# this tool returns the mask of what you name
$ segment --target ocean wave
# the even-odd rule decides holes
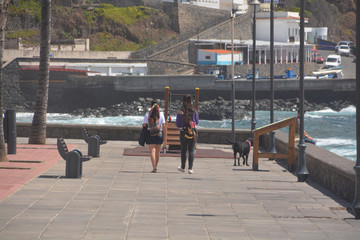
[[[312,113],[336,113],[336,111],[335,111],[330,108],[326,108],[321,110],[315,111],[310,112]]]
[[[307,114],[303,117],[308,118],[306,117],[314,119],[322,118],[324,116],[322,115],[315,115],[311,114]]]
[[[348,107],[341,110],[340,112],[343,113],[355,113],[356,111],[356,107],[351,105],[351,106]]]
[[[354,139],[349,139],[331,138],[318,138],[317,137],[316,142],[317,140],[316,145],[321,147],[322,146],[355,146],[356,142]]]

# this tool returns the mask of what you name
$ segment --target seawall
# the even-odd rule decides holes
[[[136,101],[140,97],[150,97],[156,99],[164,99],[165,87],[169,86],[171,92],[177,94],[188,94],[194,93],[195,88],[200,88],[200,101],[211,100],[220,96],[227,100],[231,100],[231,88],[232,84],[231,80],[218,80],[212,75],[161,75],[139,76],[100,76],[65,75],[61,72],[58,77],[59,80],[50,80],[49,93],[49,112],[69,112],[81,108],[90,108],[103,107],[124,102]],[[304,81],[305,95],[305,99],[310,102],[319,103],[327,103],[333,101],[344,101],[355,102],[355,79],[314,79]],[[299,96],[299,79],[275,79],[274,83],[275,99],[293,99]],[[25,75],[21,75],[19,84],[23,97],[28,101],[34,101],[36,96],[37,82],[31,78],[30,72]],[[241,100],[251,99],[252,95],[252,81],[244,79],[235,81],[235,98]],[[256,79],[256,99],[270,99],[270,83],[269,79]]]
[[[337,155],[331,152],[311,144],[306,144],[306,165],[309,172],[309,180],[322,186],[351,203],[353,201],[355,193],[355,173],[353,169],[355,163],[352,161]],[[47,137],[50,138],[80,139],[82,138],[81,131],[82,126],[86,127],[90,135],[95,134],[99,135],[102,139],[111,140],[134,141],[138,141],[141,130],[141,126],[121,126],[99,125],[58,124],[47,124]],[[199,128],[199,143],[218,144],[228,144],[225,140],[231,138],[231,129],[221,129]],[[280,131],[276,131],[275,138],[276,149],[278,153],[285,153],[287,148],[288,135]],[[17,137],[29,137],[31,123],[17,123]],[[244,141],[250,136],[250,130],[241,129],[235,131],[237,140]],[[268,135],[263,135],[260,140],[261,148],[266,149],[268,142]],[[295,147],[295,165],[297,165],[298,159],[298,148],[296,142]],[[279,159],[275,161],[286,167],[286,160]],[[259,168],[261,171],[261,159],[259,162]]]

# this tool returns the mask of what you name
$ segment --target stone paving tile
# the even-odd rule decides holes
[[[259,160],[260,171],[254,173],[249,166],[232,166],[232,161],[228,159],[195,159],[194,174],[180,173],[176,170],[181,160],[169,157],[161,158],[158,174],[149,173],[152,169],[149,157],[122,156],[123,148],[138,146],[135,142],[110,141],[107,145],[101,145],[101,156],[83,164],[83,177],[79,179],[64,179],[65,161],[59,161],[53,167],[25,185],[17,192],[0,202],[0,239],[171,239],[309,239],[357,239],[360,233],[360,222],[345,210],[351,205],[313,184],[297,182],[296,176],[285,170],[274,161]],[[86,153],[88,147],[80,140],[72,140],[68,142],[81,144],[77,147]],[[231,151],[230,147],[206,145],[198,147],[212,147]]]

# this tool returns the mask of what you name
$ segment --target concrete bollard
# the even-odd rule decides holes
[[[16,154],[16,143],[17,139],[16,124],[16,111],[14,110],[6,110],[4,122],[5,123],[4,125],[5,129],[4,132],[6,136],[5,137],[7,144],[8,155],[9,154]]]
[[[67,154],[66,165],[66,170],[65,177],[68,178],[81,178],[82,170],[82,162],[80,156],[81,158],[81,151],[80,154],[78,150],[74,151],[76,150],[72,151],[71,151]]]
[[[94,157],[99,157],[100,155],[100,140],[99,136],[95,135],[93,135],[89,137],[88,144],[88,155]]]

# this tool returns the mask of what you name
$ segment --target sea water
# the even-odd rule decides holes
[[[304,125],[305,131],[313,137],[316,141],[316,145],[320,147],[328,150],[338,155],[356,162],[356,133],[355,129],[356,123],[356,109],[353,105],[338,112],[334,111],[330,109],[318,111],[306,112],[304,116]],[[68,114],[56,114],[52,113],[47,115],[47,123],[65,123],[82,124],[125,125],[131,125],[140,126],[143,120],[143,116],[127,116],[105,117],[100,118],[92,117],[73,116]],[[231,129],[232,125],[231,119],[227,119],[219,121],[200,120],[199,128],[224,128]],[[270,123],[270,115],[269,111],[255,111],[256,127],[260,127]],[[297,112],[278,111],[274,111],[274,122],[279,121],[291,117],[297,117]],[[242,120],[235,120],[235,129],[251,129],[251,118],[246,117]],[[16,113],[17,122],[32,122],[33,113]],[[285,127],[283,130],[287,131]]]

